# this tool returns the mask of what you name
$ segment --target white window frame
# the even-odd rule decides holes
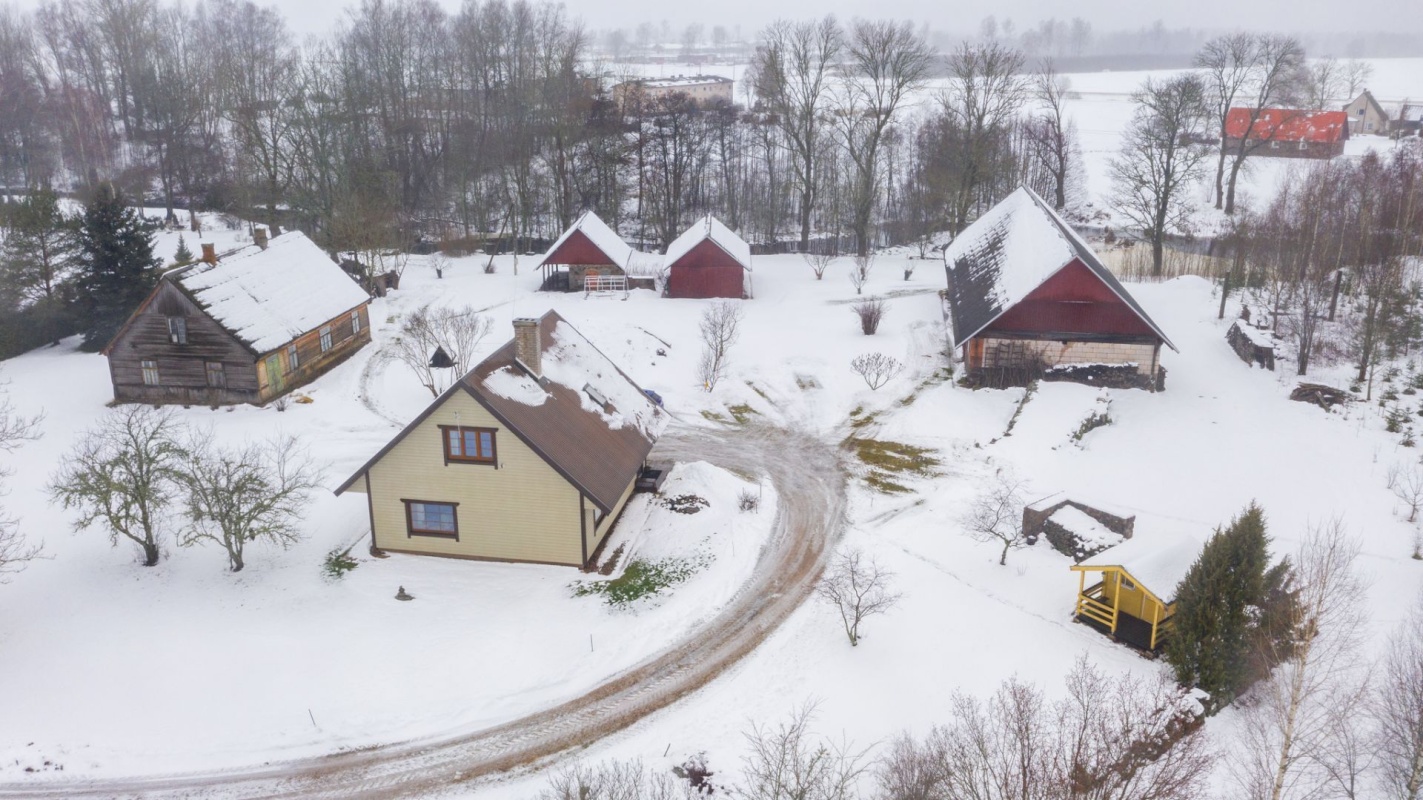
[[[361,330],[361,323],[359,310],[351,312],[350,316],[351,320],[351,328],[353,336],[359,334]]]
[[[159,386],[161,381],[159,369],[155,360],[141,360],[140,365],[144,384],[150,386]]]
[[[296,344],[292,343],[287,348],[287,373],[294,372],[299,368],[300,364],[299,350]]]
[[[319,334],[320,338],[321,350],[324,353],[329,351],[333,347],[332,334],[332,330],[331,326],[323,326],[320,330]]]

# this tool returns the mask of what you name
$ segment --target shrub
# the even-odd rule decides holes
[[[339,580],[348,572],[356,568],[359,564],[350,554],[350,548],[338,548],[329,551],[324,560],[322,570],[324,576],[329,580]]]
[[[760,499],[759,494],[748,489],[743,489],[740,493],[738,503],[739,509],[744,512],[754,511],[758,509]]]
[[[902,365],[894,358],[881,353],[867,353],[854,358],[851,363],[852,369],[864,379],[866,383],[872,390],[876,390],[884,385],[902,370]]]
[[[686,514],[697,514],[701,509],[709,506],[708,501],[701,497],[693,494],[683,494],[675,496],[665,497],[660,500],[661,504],[666,508],[677,513]]]
[[[1106,412],[1093,411],[1087,418],[1083,420],[1079,427],[1072,435],[1072,441],[1080,443],[1087,433],[1097,428],[1111,424],[1112,420]]]
[[[879,298],[862,301],[851,308],[859,318],[862,331],[865,335],[875,335],[885,313],[885,305],[883,300]]]
[[[575,585],[573,590],[574,596],[602,595],[609,606],[626,607],[642,599],[654,597],[691,577],[700,568],[705,565],[705,560],[669,558],[656,561],[635,559],[629,563],[622,575],[612,580],[583,582]]]

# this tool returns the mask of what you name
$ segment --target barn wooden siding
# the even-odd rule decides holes
[[[708,239],[699,243],[670,266],[667,282],[667,296],[675,298],[725,298],[740,299],[745,296],[745,269],[739,262],[714,242]]]

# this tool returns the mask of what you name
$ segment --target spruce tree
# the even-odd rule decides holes
[[[183,236],[180,234],[178,246],[174,256],[174,263],[178,266],[185,266],[192,263],[195,260],[193,254],[187,246]]]
[[[14,306],[6,309],[18,317],[23,312],[25,324],[37,332],[34,342],[54,341],[67,333],[72,315],[69,307],[77,247],[72,221],[63,214],[57,194],[50,188],[35,189],[9,211],[9,232],[0,251],[0,286]]]
[[[1217,529],[1176,590],[1174,627],[1165,647],[1165,658],[1174,668],[1178,682],[1204,690],[1223,706],[1248,682],[1256,622],[1270,590],[1278,589],[1285,576],[1276,567],[1267,583],[1269,539],[1262,510],[1253,503],[1225,529]]]
[[[92,352],[103,348],[126,319],[148,294],[156,282],[161,261],[153,256],[152,225],[127,206],[121,192],[110,184],[105,183],[96,188],[94,197],[86,207],[78,230],[80,275],[78,284],[81,306],[85,314],[85,328],[82,349]]]

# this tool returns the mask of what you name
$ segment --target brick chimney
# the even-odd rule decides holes
[[[536,378],[542,377],[541,366],[541,337],[538,319],[526,318],[520,318],[513,321],[515,332],[515,358],[521,364]]]
[[[206,263],[211,265],[215,265],[218,259],[215,250],[215,244],[206,242],[201,244],[202,252],[202,256],[201,260]]]
[[[254,242],[263,250],[267,249],[268,243],[268,233],[267,228],[259,226],[254,228]]]

